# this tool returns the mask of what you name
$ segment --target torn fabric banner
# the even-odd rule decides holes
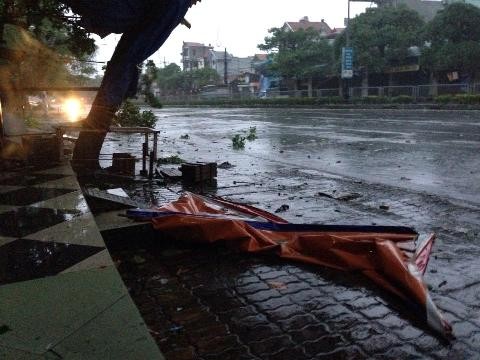
[[[255,253],[267,252],[277,254],[280,258],[347,271],[359,271],[383,288],[397,296],[433,329],[448,339],[452,334],[452,329],[432,300],[423,279],[423,275],[426,271],[435,235],[421,236],[414,230],[407,227],[373,226],[322,225],[292,224],[277,216],[248,205],[240,204],[216,197],[207,197],[185,192],[178,200],[156,209],[144,210],[128,210],[127,215],[131,218],[142,220],[150,219],[155,229],[170,239],[177,241],[187,240],[191,243],[206,243],[225,242],[231,247],[239,251]]]

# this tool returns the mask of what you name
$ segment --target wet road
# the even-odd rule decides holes
[[[239,109],[164,109],[155,113],[161,118],[157,128],[166,129],[166,136],[178,139],[181,134],[189,134],[191,142],[201,148],[206,144],[215,145],[209,150],[221,152],[218,157],[228,160],[231,144],[231,137],[253,126],[257,128],[258,140],[248,143],[243,153],[258,165],[265,160],[327,172],[405,188],[414,189],[444,196],[480,203],[480,112],[371,110]]]

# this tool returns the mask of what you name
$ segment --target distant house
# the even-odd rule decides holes
[[[193,42],[184,42],[182,48],[182,57],[183,71],[189,71],[207,68],[216,70],[220,77],[224,80],[225,72],[225,65],[227,68],[227,82],[229,83],[246,73],[254,73],[254,56],[244,57],[236,57],[229,53],[224,51],[217,51],[210,45],[206,46],[205,44]]]
[[[231,54],[227,52],[225,57],[225,51],[216,51],[212,50],[210,53],[209,63],[209,67],[216,70],[219,75],[224,79],[225,73],[225,66],[227,66],[227,82],[229,83],[240,76],[246,73],[253,73],[254,71],[253,62],[254,58],[253,56],[247,57],[236,57]]]
[[[305,16],[296,22],[289,21],[285,22],[282,28],[285,31],[294,31],[311,29],[315,30],[319,32],[321,36],[327,39],[332,43],[338,36],[342,34],[345,29],[343,28],[331,28],[323,19],[319,22],[310,21],[308,16]]]
[[[213,47],[209,45],[207,46],[203,44],[194,42],[184,42],[182,48],[182,59],[183,71],[190,71],[195,70],[202,69],[209,66],[210,52],[213,51]]]
[[[299,22],[286,21],[282,28],[287,31],[296,31],[301,30],[313,29],[319,32],[324,35],[330,34],[332,30],[330,27],[323,19],[319,22],[311,22],[308,16],[306,16],[297,21]]]

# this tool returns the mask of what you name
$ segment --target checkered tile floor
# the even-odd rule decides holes
[[[69,358],[102,359],[108,358],[129,359],[162,359],[161,354],[148,332],[115,267],[75,176],[70,167],[66,165],[48,169],[0,173],[0,359],[32,359]]]
[[[97,232],[86,229],[86,220],[94,221],[79,187],[74,174],[64,167],[59,167],[48,170],[34,172],[4,174],[0,179],[0,258],[3,265],[0,271],[0,285],[20,281],[55,275],[71,268],[105,250],[104,244]],[[103,265],[95,262],[96,266],[111,265],[106,257]]]

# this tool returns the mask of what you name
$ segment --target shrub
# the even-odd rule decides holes
[[[145,97],[146,103],[150,106],[154,108],[163,108],[163,106],[159,99],[156,97],[155,97],[153,93],[149,92],[148,92]]]
[[[340,104],[345,102],[344,98],[340,96],[332,96],[328,98],[328,103],[331,104]]]
[[[393,103],[398,104],[409,104],[414,102],[414,98],[412,96],[404,95],[400,95],[400,96],[393,97],[389,100]]]
[[[381,96],[366,96],[361,99],[361,102],[367,104],[382,104],[387,102],[389,100],[385,97]]]
[[[152,128],[155,126],[157,119],[155,115],[152,111],[141,111],[140,107],[127,100],[123,104],[119,111],[117,112],[116,117],[116,124],[121,126],[128,127],[147,127]]]
[[[435,103],[444,104],[448,104],[453,102],[454,101],[454,97],[451,95],[441,95],[435,97],[434,100]]]
[[[461,104],[473,105],[480,104],[480,95],[466,94],[458,94],[454,96],[454,102]]]

